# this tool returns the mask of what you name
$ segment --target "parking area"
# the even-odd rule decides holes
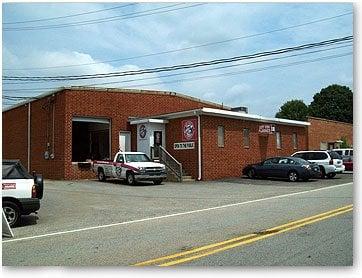
[[[332,179],[316,179],[305,182],[297,182],[293,183],[282,180],[233,178],[209,182],[201,182],[179,183],[165,182],[160,185],[142,184],[130,186],[118,181],[101,182],[94,180],[70,181],[59,181],[45,180],[44,197],[41,201],[41,207],[38,214],[22,217],[22,225],[13,229],[16,238],[34,236],[42,234],[53,233],[99,226],[189,211],[224,205],[314,189],[352,182],[354,176],[350,173],[338,175]]]

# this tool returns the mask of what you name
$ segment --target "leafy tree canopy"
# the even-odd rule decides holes
[[[322,89],[320,92],[314,95],[313,100],[309,106],[309,115],[311,116],[329,119],[344,122],[353,123],[353,94],[351,90],[347,86],[343,86],[334,84]]]
[[[288,101],[281,106],[280,110],[276,113],[275,117],[278,118],[290,119],[293,120],[306,121],[308,114],[308,106],[301,100],[290,100],[292,101]]]

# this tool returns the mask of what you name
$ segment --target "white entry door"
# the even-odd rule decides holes
[[[122,131],[119,134],[119,149],[123,151],[131,151],[131,134],[130,132]]]

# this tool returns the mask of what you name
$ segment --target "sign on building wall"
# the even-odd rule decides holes
[[[145,139],[147,132],[146,126],[142,124],[141,126],[140,124],[139,131],[139,135],[141,139]]]
[[[181,142],[179,143],[174,143],[174,150],[181,150],[194,149],[195,147],[195,142]]]
[[[259,133],[262,134],[271,134],[275,133],[275,126],[273,125],[260,125],[259,128]]]
[[[196,141],[197,139],[197,119],[189,119],[187,120],[183,120],[182,123],[182,141]]]

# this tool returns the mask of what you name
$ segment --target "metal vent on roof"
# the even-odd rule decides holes
[[[248,111],[248,108],[246,107],[241,106],[239,107],[235,107],[231,108],[231,111],[238,112],[246,113],[247,115]]]

